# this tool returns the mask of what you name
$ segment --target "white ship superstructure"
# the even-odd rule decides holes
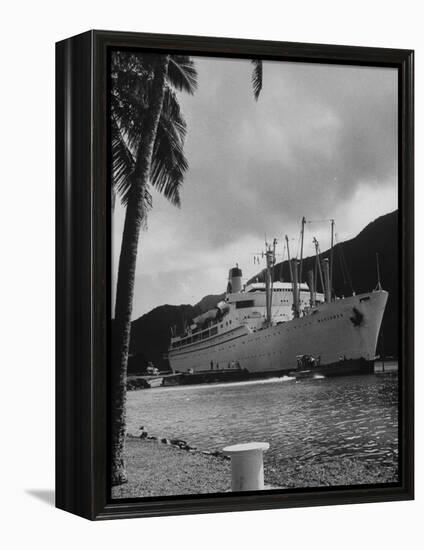
[[[168,357],[173,372],[190,373],[202,373],[215,370],[240,369],[249,373],[274,373],[295,370],[298,356],[311,356],[320,366],[335,365],[342,371],[356,364],[362,368],[372,366],[375,358],[377,340],[388,296],[379,283],[375,291],[339,298],[333,295],[331,284],[331,264],[328,258],[321,261],[317,254],[318,270],[324,293],[316,293],[314,274],[311,270],[308,274],[309,284],[298,283],[299,271],[299,260],[290,260],[292,282],[271,282],[272,268],[275,262],[275,241],[273,246],[268,246],[264,255],[266,259],[265,282],[251,283],[243,286],[241,269],[237,266],[230,270],[226,297],[215,308],[195,318],[184,334],[172,336]]]

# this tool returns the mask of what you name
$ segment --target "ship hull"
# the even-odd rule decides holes
[[[356,364],[370,368],[374,360],[378,336],[388,296],[386,291],[375,291],[321,304],[314,314],[295,319],[255,331],[244,325],[205,341],[194,344],[178,351],[170,350],[169,355],[170,366],[174,372],[189,372],[198,373],[212,370],[233,369],[235,365],[242,370],[252,373],[274,373],[292,371],[297,368],[297,356],[302,355],[311,355],[317,359],[321,367],[325,366],[338,365],[338,369],[332,369],[333,373],[343,374],[345,366],[347,372]]]

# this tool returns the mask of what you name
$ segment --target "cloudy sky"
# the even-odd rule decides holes
[[[263,89],[257,103],[253,98],[250,61],[197,57],[198,89],[193,96],[180,94],[179,99],[189,128],[185,148],[189,164],[182,194],[182,206],[178,210],[155,192],[147,230],[142,233],[139,244],[133,319],[161,304],[195,303],[205,295],[225,291],[229,268],[238,262],[246,279],[258,271],[251,254],[264,249],[264,238],[278,240],[277,252],[283,254],[284,234],[289,234],[292,255],[298,250],[300,223],[302,216],[311,221],[335,218],[338,241],[353,237],[370,221],[397,208],[397,71],[391,69],[296,63],[264,62]],[[304,256],[312,253],[312,237],[317,236],[323,250],[328,247],[330,236],[328,221],[306,224]],[[113,291],[115,286],[124,215],[124,209],[117,204],[113,217]]]

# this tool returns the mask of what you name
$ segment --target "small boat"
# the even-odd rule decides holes
[[[319,368],[320,366],[320,357],[316,358],[313,356],[304,354],[296,356],[297,365],[297,369],[290,372],[289,375],[297,378],[295,379],[312,378],[316,375],[320,374]]]
[[[161,376],[154,376],[150,377],[145,377],[144,379],[146,383],[148,388],[153,388],[161,386],[163,382],[163,377]]]
[[[373,373],[374,369],[373,363],[360,359],[354,360],[348,359],[344,356],[340,356],[338,361],[328,364],[322,365],[320,356],[316,357],[309,355],[300,355],[296,357],[297,363],[297,370],[290,371],[289,375],[294,377],[298,380],[308,378],[319,379],[324,378],[327,376],[337,376],[349,374],[369,373]]]

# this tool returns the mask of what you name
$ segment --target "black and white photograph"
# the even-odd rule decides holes
[[[419,285],[423,278],[424,190],[424,163],[424,129],[419,114],[423,112],[424,38],[418,3],[359,0],[349,5],[334,0],[256,3],[216,0],[209,5],[191,0],[151,2],[22,1],[3,8],[2,165],[2,366],[2,538],[4,548],[125,550],[135,545],[162,550],[252,550],[285,547],[295,550],[396,550],[416,548],[421,535],[424,497],[424,400],[420,399],[424,296]]]
[[[123,50],[110,53],[110,152],[111,202],[112,450],[111,491],[114,499],[268,490],[394,484],[398,483],[398,337],[399,331],[398,264],[398,71],[393,68],[147,53]]]

